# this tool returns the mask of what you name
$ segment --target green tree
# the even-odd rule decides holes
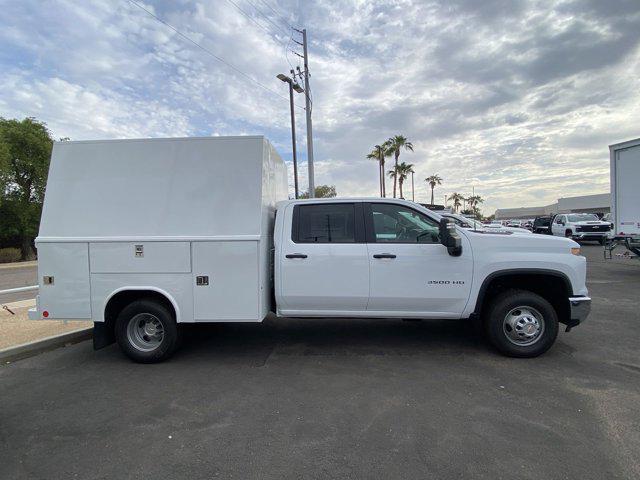
[[[332,198],[337,196],[337,194],[335,186],[324,185],[320,185],[315,187],[315,198]],[[305,199],[309,198],[308,191],[300,193],[299,198],[301,199]]]
[[[394,182],[397,181],[399,186],[399,192],[400,198],[404,198],[403,195],[403,186],[404,182],[407,178],[413,171],[413,164],[407,164],[404,162],[402,162],[393,169],[388,172],[389,176],[394,179]]]
[[[395,162],[394,165],[394,169],[397,169],[398,166],[400,153],[402,149],[413,152],[413,146],[411,142],[409,142],[407,138],[401,135],[396,135],[396,136],[389,138],[386,143],[388,147],[390,153],[394,155]],[[394,174],[394,180],[393,197],[396,198],[396,189],[398,180]]]
[[[19,238],[22,258],[26,259],[33,258],[32,240],[37,235],[53,141],[45,124],[32,118],[21,120],[0,118],[0,156],[5,157],[0,163],[0,182],[2,202],[0,216],[0,228],[4,235],[9,234]]]
[[[434,203],[434,189],[436,185],[441,185],[443,180],[437,173],[426,178],[425,180],[429,185],[431,189],[431,205],[435,204]]]

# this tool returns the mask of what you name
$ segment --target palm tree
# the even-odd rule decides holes
[[[480,216],[480,213],[477,207],[479,204],[484,202],[484,200],[481,196],[477,195],[473,195],[467,198],[467,202],[470,208],[473,212],[473,213],[476,217]]]
[[[399,168],[398,167],[398,161],[400,154],[401,148],[409,151],[413,151],[413,146],[411,142],[409,142],[407,138],[401,135],[396,135],[396,136],[389,138],[386,143],[388,144],[390,153],[393,153],[395,160],[395,169]],[[396,199],[396,186],[398,182],[398,179],[394,177],[394,182],[393,195]]]
[[[472,195],[466,199],[468,204],[471,209],[475,209],[476,208],[478,204],[483,203],[484,200],[483,200],[481,196],[477,195]]]
[[[410,174],[414,172],[413,168],[413,164],[407,164],[403,162],[396,167],[388,172],[390,177],[392,177],[395,181],[397,180],[399,186],[399,190],[400,198],[404,198],[403,195],[403,184]]]
[[[456,192],[455,192],[448,198],[453,201],[453,204],[454,210],[457,214],[459,208],[462,204],[462,200],[464,199],[463,195],[460,194]]]
[[[426,178],[425,180],[429,185],[431,189],[431,205],[435,204],[434,203],[434,189],[436,185],[441,185],[443,180],[437,173]]]
[[[375,145],[371,153],[369,153],[365,158],[377,160],[379,165],[380,187],[380,197],[386,197],[386,189],[384,173],[385,163],[385,158],[391,154],[386,141],[381,145]]]

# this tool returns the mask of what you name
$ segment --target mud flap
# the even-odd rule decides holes
[[[114,332],[110,325],[105,322],[94,322],[93,333],[93,346],[94,350],[98,350],[103,348],[115,342],[115,337]]]

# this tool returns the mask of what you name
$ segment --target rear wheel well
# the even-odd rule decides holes
[[[108,331],[113,332],[115,327],[115,322],[121,311],[128,305],[137,300],[145,299],[157,302],[166,307],[176,321],[176,312],[174,307],[170,300],[163,294],[159,292],[151,290],[123,290],[112,296],[107,303],[104,314],[104,320],[107,327]]]
[[[554,308],[561,323],[569,322],[570,310],[568,299],[573,293],[566,277],[549,273],[527,273],[511,273],[499,275],[486,281],[481,288],[475,312],[477,314],[483,315],[498,294],[508,289],[519,289],[534,292],[547,300]]]

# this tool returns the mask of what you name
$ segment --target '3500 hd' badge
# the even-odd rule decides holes
[[[428,285],[464,285],[465,283],[464,281],[460,280],[430,280],[429,282],[428,280]]]

